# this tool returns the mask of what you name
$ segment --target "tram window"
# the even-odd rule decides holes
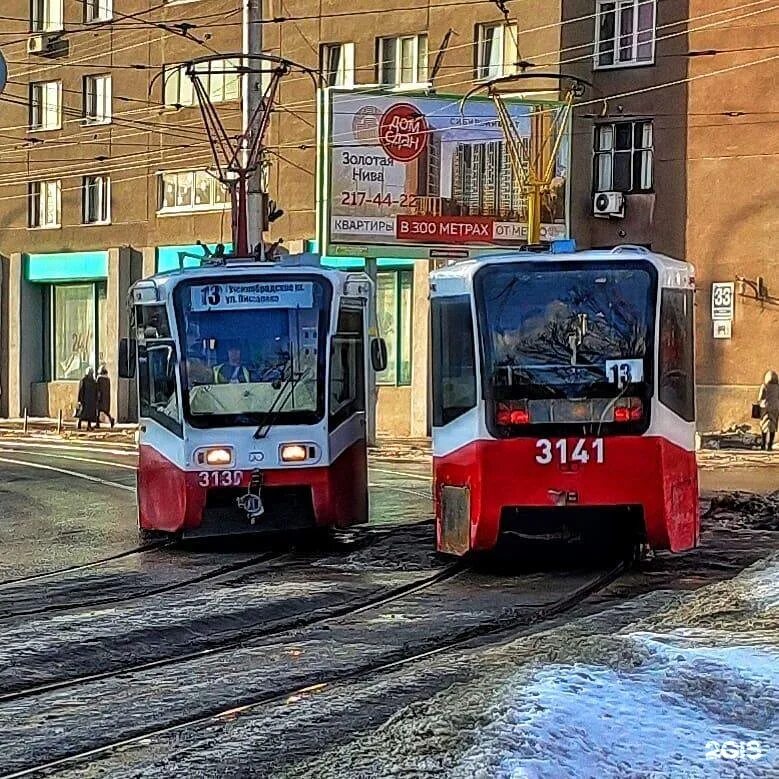
[[[433,424],[438,427],[445,425],[476,406],[476,370],[474,344],[474,334],[470,298],[466,296],[444,298],[433,298],[431,305],[433,364]]]
[[[332,339],[331,354],[329,397],[330,415],[330,428],[335,428],[354,414],[365,410],[364,324],[362,310],[342,308],[339,313],[337,330]]]
[[[167,313],[166,309],[164,305],[140,305],[135,308],[136,314],[136,331],[138,335],[147,338],[170,338],[170,330]]]
[[[176,382],[176,362],[173,346],[166,345],[149,348],[139,347],[139,387],[141,415],[155,420],[173,432],[181,435],[180,405],[179,406]]]
[[[663,289],[661,299],[659,364],[659,401],[687,421],[694,421],[695,415],[693,298],[691,290]]]

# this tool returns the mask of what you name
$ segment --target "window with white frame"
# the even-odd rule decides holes
[[[30,17],[31,30],[34,32],[45,32],[63,30],[63,0],[31,0],[30,9]]]
[[[37,181],[28,183],[28,227],[33,228],[58,228],[61,223],[61,182],[57,179],[47,181]]]
[[[82,185],[83,219],[83,224],[109,224],[111,219],[110,208],[111,199],[110,190],[110,178],[106,175],[84,176]]]
[[[480,24],[478,28],[477,53],[477,79],[482,80],[498,78],[502,76],[513,74],[517,71],[518,51],[518,28],[516,23]]]
[[[56,81],[38,82],[30,84],[29,111],[29,127],[33,130],[53,130],[61,128],[61,82]]]
[[[382,85],[391,86],[410,86],[428,83],[428,37],[426,33],[417,35],[380,38],[378,44],[379,81]]]
[[[228,191],[216,178],[206,171],[191,171],[166,172],[159,174],[159,206],[158,211],[162,213],[170,213],[203,210],[217,210],[227,208],[230,203],[230,196]]]
[[[91,75],[84,77],[83,85],[83,115],[86,122],[98,124],[110,123],[112,114],[112,80],[110,75]]]
[[[594,188],[595,192],[617,191],[625,193],[636,193],[652,191],[653,185],[653,127],[651,121],[643,120],[600,124],[595,126],[594,153]]]
[[[84,18],[86,22],[107,21],[112,18],[113,10],[113,0],[85,0],[84,4],[85,8]]]
[[[321,47],[320,68],[326,86],[335,87],[353,87],[355,82],[354,63],[354,55],[355,47],[354,43],[336,43],[332,44],[325,44]]]
[[[239,60],[229,60],[217,60],[201,63],[198,67],[201,81],[212,102],[218,103],[240,99],[240,85]],[[196,104],[197,100],[192,81],[186,73],[184,66],[171,66],[164,69],[164,103],[168,106],[192,106]]]
[[[622,67],[652,63],[654,59],[656,0],[597,0],[597,26],[595,64],[597,68]]]

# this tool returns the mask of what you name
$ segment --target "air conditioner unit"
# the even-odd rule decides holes
[[[51,46],[51,38],[46,34],[37,34],[29,37],[27,43],[27,50],[28,54],[42,54],[48,52]]]
[[[606,218],[613,217],[620,218],[624,216],[625,208],[625,200],[623,192],[599,192],[594,195],[593,200],[593,215],[597,217]]]

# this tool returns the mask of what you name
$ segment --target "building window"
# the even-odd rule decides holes
[[[239,60],[230,59],[205,62],[198,66],[201,80],[205,89],[213,103],[218,103],[236,100],[240,100],[240,85]],[[197,103],[197,99],[192,81],[187,74],[184,66],[173,66],[164,68],[164,104],[171,107],[193,106]]]
[[[180,212],[196,210],[217,210],[227,208],[230,204],[230,198],[229,191],[216,179],[206,171],[185,171],[181,172],[162,173],[159,177],[160,191],[159,212]]]
[[[113,0],[84,0],[85,12],[84,17],[86,22],[107,21],[112,18],[112,10]]]
[[[110,177],[103,175],[98,176],[87,176],[83,178],[83,224],[110,224]]]
[[[655,10],[656,0],[598,0],[596,28],[597,27],[595,64],[597,68],[620,67],[652,63],[654,59],[655,35]]]
[[[377,315],[380,334],[387,344],[388,357],[386,369],[377,374],[377,382],[384,385],[399,386],[407,386],[411,384],[412,309],[413,271],[409,270],[378,271],[377,278]]]
[[[60,228],[61,208],[61,183],[58,179],[50,181],[42,181],[30,182],[28,186],[28,227],[33,228]]]
[[[99,343],[99,326],[105,314],[106,287],[104,282],[52,285],[50,297],[51,303],[51,377],[55,380],[77,380],[83,377],[88,367],[96,369],[103,360]]]
[[[45,32],[63,30],[63,0],[31,0],[31,30],[34,32]]]
[[[652,121],[621,122],[597,125],[595,129],[594,174],[594,190],[598,192],[617,191],[627,193],[652,191],[653,185],[653,130]]]
[[[354,43],[337,43],[335,44],[326,44],[321,47],[320,60],[320,67],[326,86],[335,87],[353,87],[355,82],[354,63]]]
[[[61,129],[61,82],[56,81],[40,82],[30,84],[29,125],[31,130],[52,130]]]
[[[428,37],[426,33],[417,35],[386,38],[380,38],[378,44],[379,80],[382,85],[389,86],[411,86],[425,84],[428,80]]]
[[[477,71],[476,78],[485,80],[497,78],[517,72],[518,50],[517,42],[518,30],[516,23],[478,25]]]
[[[112,114],[112,81],[110,75],[85,76],[83,83],[83,114],[85,122],[97,124],[110,123]]]

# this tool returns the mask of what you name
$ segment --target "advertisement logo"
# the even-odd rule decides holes
[[[373,145],[377,142],[380,112],[376,106],[364,106],[358,110],[353,118],[352,125],[352,132],[356,141],[363,144]]]
[[[411,162],[420,156],[426,148],[428,141],[429,127],[425,118],[416,107],[410,104],[402,103],[391,106],[383,115],[379,124],[379,141],[385,152],[394,160],[405,163]]]

